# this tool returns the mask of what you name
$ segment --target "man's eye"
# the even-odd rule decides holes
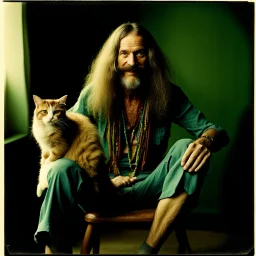
[[[126,52],[120,52],[120,54],[119,55],[123,57],[127,57],[128,55],[128,53]]]
[[[137,52],[137,56],[142,57],[146,56],[145,55],[145,54],[144,50],[140,50],[142,51]]]

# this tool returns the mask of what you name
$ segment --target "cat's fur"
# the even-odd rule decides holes
[[[44,100],[35,95],[33,96],[35,107],[33,118],[32,133],[41,149],[41,166],[38,179],[37,192],[37,196],[40,197],[44,189],[48,187],[47,176],[51,163],[60,158],[64,157],[75,161],[81,168],[85,170],[95,183],[95,189],[99,191],[99,181],[101,180],[107,183],[111,181],[108,177],[107,168],[105,164],[105,158],[98,133],[96,128],[86,116],[77,113],[66,111],[66,104],[67,96],[64,96],[59,99],[55,100],[50,99]]]

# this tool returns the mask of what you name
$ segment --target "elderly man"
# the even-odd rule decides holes
[[[156,207],[155,216],[147,238],[138,250],[137,254],[156,254],[172,230],[178,218],[183,212],[192,209],[196,204],[203,181],[208,169],[211,153],[219,150],[228,144],[229,139],[226,133],[221,127],[206,120],[205,116],[195,107],[191,103],[179,87],[171,83],[171,77],[166,60],[159,47],[150,33],[137,23],[127,23],[119,26],[109,37],[93,62],[84,87],[76,103],[70,110],[88,116],[97,127],[105,154],[111,180],[113,185],[116,189],[114,194],[110,194],[107,203],[111,211]],[[90,180],[81,170],[77,164],[68,159],[58,159],[49,171],[48,179],[49,187],[46,191],[40,214],[40,220],[35,236],[36,241],[45,245],[46,253],[57,252],[71,252],[72,221],[79,216],[79,212],[84,213],[95,208],[105,210],[106,205],[99,199],[94,198],[89,186]],[[167,151],[171,126],[173,122],[179,125],[195,136],[196,140],[186,139],[179,140]]]

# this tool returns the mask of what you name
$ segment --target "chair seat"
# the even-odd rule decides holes
[[[115,214],[94,212],[87,213],[85,216],[85,220],[87,224],[87,226],[84,237],[81,247],[81,254],[90,254],[92,247],[93,249],[93,254],[99,254],[100,242],[100,229],[101,223],[131,223],[148,222],[152,222],[155,214],[155,209],[144,209],[146,210],[141,210],[126,212],[120,212]],[[179,245],[178,250],[179,253],[190,253],[192,252],[189,244],[185,228],[181,225],[176,227],[175,230],[176,237],[178,241]]]
[[[155,209],[146,209],[144,210],[140,210],[136,211],[126,212],[114,215],[109,215],[101,214],[97,212],[91,212],[85,215],[85,221],[88,223],[109,223],[118,222],[122,223],[129,222],[152,222],[155,213]]]

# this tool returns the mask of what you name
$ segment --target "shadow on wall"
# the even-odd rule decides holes
[[[40,208],[41,202],[36,196],[36,188],[39,169],[40,153],[39,149],[31,136],[28,136],[5,145],[5,219],[5,246],[15,245],[20,251],[24,247],[32,248],[34,246],[33,235],[36,229],[38,221],[38,215]]]
[[[253,141],[253,106],[251,103],[244,111],[241,119],[239,123],[239,127],[236,138],[231,149],[230,150],[228,159],[224,166],[226,171],[223,177],[222,193],[221,204],[224,221],[227,229],[231,234],[229,242],[237,246],[237,250],[249,250],[253,248],[254,236],[254,176]]]

